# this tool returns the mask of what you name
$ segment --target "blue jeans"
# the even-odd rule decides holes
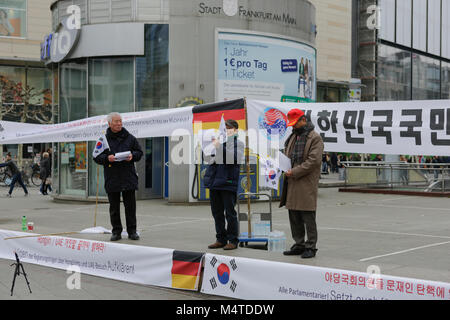
[[[15,186],[15,183],[18,182],[22,187],[26,195],[27,193],[28,195],[28,191],[22,179],[21,174],[22,173],[16,173],[12,178],[10,186],[9,194],[11,195]]]

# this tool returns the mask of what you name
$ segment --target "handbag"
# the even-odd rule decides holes
[[[51,177],[47,177],[45,183],[45,184],[50,185],[52,184],[52,178]]]
[[[4,183],[8,186],[10,186],[10,185],[12,181],[12,179],[8,177],[7,177],[4,182],[6,182]]]

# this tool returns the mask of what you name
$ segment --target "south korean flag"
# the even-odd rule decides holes
[[[272,189],[278,190],[278,186],[279,182],[282,172],[278,165],[274,160],[267,158],[260,157],[259,161],[260,159],[261,170],[264,177],[263,182],[263,187],[266,187]]]
[[[93,158],[95,158],[99,155],[104,151],[108,149],[109,149],[109,145],[105,135],[102,135],[97,141],[92,154]]]

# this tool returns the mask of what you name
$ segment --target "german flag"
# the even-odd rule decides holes
[[[180,251],[174,250],[173,255],[173,263],[171,272],[172,274],[172,287],[181,289],[196,290],[198,286],[198,279],[200,275],[201,267],[201,261],[204,253],[192,252]]]
[[[231,119],[237,121],[239,125],[239,130],[246,130],[246,118],[244,99],[239,99],[222,102],[193,106],[193,122],[194,134],[197,134],[200,130],[219,129],[221,119],[223,114],[225,121]]]

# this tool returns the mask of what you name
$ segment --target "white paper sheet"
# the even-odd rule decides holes
[[[127,159],[131,153],[130,151],[125,151],[127,152],[123,152],[117,153],[115,154],[115,158],[116,160],[114,161],[123,161]]]
[[[279,168],[284,172],[286,172],[292,168],[291,164],[291,160],[284,154],[281,152],[278,153],[279,159]]]

